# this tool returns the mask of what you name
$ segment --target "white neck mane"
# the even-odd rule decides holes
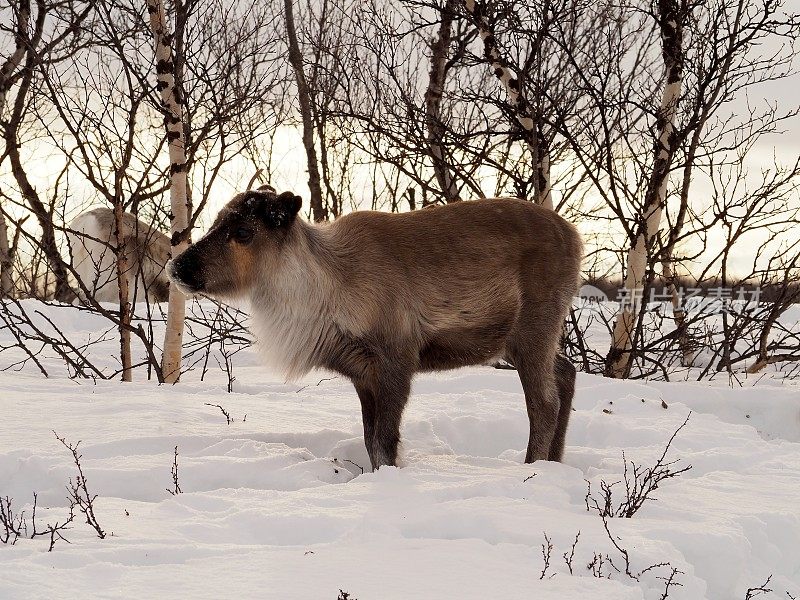
[[[259,349],[269,365],[281,371],[289,381],[299,378],[313,368],[320,352],[334,332],[334,308],[336,304],[336,284],[328,262],[318,254],[329,252],[328,228],[297,221],[293,227],[274,272],[266,273],[260,272],[250,297],[253,328]]]

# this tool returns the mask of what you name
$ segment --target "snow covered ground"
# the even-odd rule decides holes
[[[47,380],[34,368],[0,373],[0,495],[30,514],[34,491],[38,494],[37,524],[60,520],[67,514],[66,484],[77,473],[70,454],[54,437],[53,430],[72,444],[80,440],[81,461],[106,538],[100,540],[79,514],[50,553],[46,538],[21,539],[13,546],[0,544],[0,598],[258,598],[335,600],[342,589],[360,600],[421,599],[662,599],[668,577],[676,570],[668,599],[741,599],[772,575],[763,599],[800,597],[800,388],[766,382],[732,390],[720,384],[618,382],[580,374],[564,464],[521,464],[528,431],[521,388],[515,372],[476,368],[418,377],[404,422],[403,468],[361,474],[368,461],[361,439],[360,405],[348,381],[316,372],[297,384],[284,384],[260,366],[253,350],[236,355],[234,393],[227,394],[224,374],[218,371],[202,382],[195,371],[173,388],[146,382],[75,381],[56,371]],[[693,469],[664,483],[632,519],[607,518],[610,537],[597,513],[586,509],[587,479],[598,499],[600,483],[622,480],[623,458],[651,466],[691,410],[689,422],[674,440],[668,458]],[[77,339],[99,332],[103,320],[62,311],[61,322]],[[175,445],[181,494],[169,494]],[[545,534],[552,544],[549,567],[543,573]],[[229,425],[219,408],[207,404],[223,405],[233,419]],[[626,575],[623,551],[627,551],[633,577]],[[566,562],[578,533],[571,571]],[[624,499],[620,485],[612,487],[615,501]],[[107,344],[109,358],[116,350],[113,337]],[[2,353],[0,369],[12,359]]]

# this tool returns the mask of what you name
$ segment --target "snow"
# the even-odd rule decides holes
[[[0,544],[0,598],[291,598],[335,600],[341,588],[360,600],[508,598],[661,599],[672,566],[680,571],[668,597],[673,600],[737,600],[772,574],[766,599],[800,595],[800,388],[767,380],[741,389],[706,383],[622,382],[580,374],[564,463],[521,464],[528,432],[521,387],[514,371],[474,368],[417,377],[404,422],[403,467],[361,474],[368,461],[361,437],[360,406],[350,383],[327,373],[313,373],[297,384],[284,383],[261,366],[253,349],[234,356],[236,380],[229,395],[223,372],[211,372],[204,382],[194,370],[173,388],[138,379],[135,383],[67,379],[54,357],[44,364],[53,371],[47,380],[30,364],[19,372],[0,372],[0,494],[30,513],[33,491],[38,493],[37,523],[64,518],[67,505],[65,485],[77,474],[69,452],[54,438],[53,429],[72,443],[81,440],[82,465],[96,502],[97,519],[109,535],[101,541],[79,515],[50,553],[46,539],[21,539],[13,546]],[[668,458],[693,469],[664,483],[632,519],[611,518],[606,521],[618,545],[628,551],[634,575],[656,563],[670,562],[631,579],[598,514],[585,508],[588,479],[597,497],[600,481],[621,481],[625,458],[651,466],[691,410],[689,422],[674,440]],[[106,330],[106,321],[75,310],[42,308],[78,340]],[[596,553],[609,556],[620,573],[606,563],[599,578],[587,567]],[[180,494],[170,495],[174,446],[178,447]],[[552,542],[550,566],[542,580],[544,533]],[[571,575],[564,561],[579,531]],[[112,366],[116,343],[110,335],[104,360]],[[0,369],[13,361],[13,352],[0,353]],[[219,409],[206,403],[223,405],[234,420],[229,426]]]

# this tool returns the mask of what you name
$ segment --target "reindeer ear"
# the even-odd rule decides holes
[[[295,195],[291,192],[284,192],[266,203],[264,216],[266,224],[270,227],[275,229],[288,227],[294,220],[302,205],[302,200],[300,196]]]

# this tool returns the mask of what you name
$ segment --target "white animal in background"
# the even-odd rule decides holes
[[[114,214],[111,208],[97,208],[81,214],[70,223],[67,234],[73,266],[76,274],[93,297],[99,302],[117,302],[119,298],[116,259],[114,249]],[[126,212],[123,217],[123,242],[128,261],[131,300],[139,301],[144,300],[160,302],[168,299],[169,281],[163,269],[170,257],[170,241],[168,236],[137,219],[134,215]],[[87,299],[82,287],[78,286],[78,294],[82,301]]]

